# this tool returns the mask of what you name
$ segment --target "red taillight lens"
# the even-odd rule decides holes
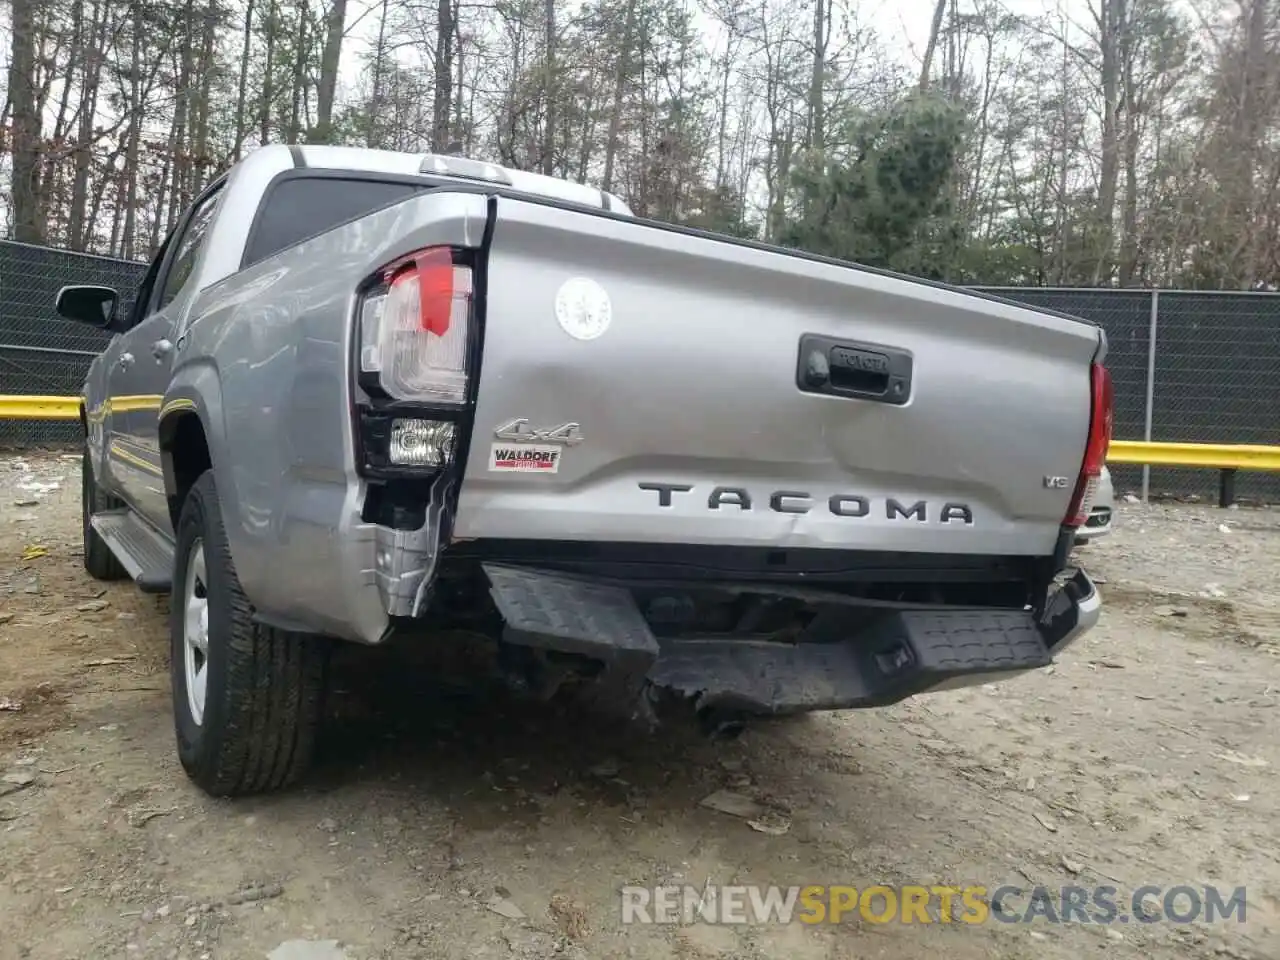
[[[1093,364],[1091,368],[1091,415],[1086,449],[1077,483],[1064,522],[1068,527],[1080,527],[1086,522],[1111,442],[1114,412],[1112,381],[1108,370],[1102,364]]]
[[[464,403],[467,389],[466,352],[473,278],[469,267],[454,264],[452,251],[445,246],[423,249],[390,265],[382,272],[387,286],[365,296],[361,306],[361,373],[376,374],[383,389],[395,399],[425,402]]]
[[[442,337],[449,333],[454,289],[454,268],[451,251],[447,248],[431,248],[416,256],[414,265],[419,287],[420,317],[421,329]]]

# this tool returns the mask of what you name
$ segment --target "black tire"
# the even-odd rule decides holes
[[[118,509],[124,506],[123,502],[104,492],[98,484],[94,475],[90,455],[86,444],[82,459],[82,546],[84,567],[91,576],[98,580],[111,581],[127,578],[128,573],[90,523],[92,515],[108,510]]]
[[[206,471],[195,483],[183,502],[177,530],[170,625],[173,708],[179,758],[189,777],[208,794],[225,797],[274,791],[295,782],[310,764],[323,714],[329,644],[323,638],[275,629],[256,623],[233,567],[212,472]],[[203,717],[197,723],[187,690],[185,622],[189,561],[197,544],[203,547],[207,609],[207,648]]]

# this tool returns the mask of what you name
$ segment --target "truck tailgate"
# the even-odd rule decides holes
[[[947,288],[673,230],[541,204],[500,197],[492,235],[484,294],[484,342],[475,422],[454,529],[454,537],[698,544],[997,555],[1046,555],[1053,551],[1084,454],[1090,419],[1090,365],[1106,347],[1100,330],[1092,325]]]

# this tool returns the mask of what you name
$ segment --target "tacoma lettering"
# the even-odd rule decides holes
[[[751,510],[751,499],[749,494],[745,489],[726,487],[715,487],[708,498],[708,508],[713,509],[720,509],[722,505],[738,506],[743,510]]]
[[[918,501],[906,509],[895,498],[889,498],[886,503],[886,514],[889,519],[915,519],[921,522],[926,520],[927,505],[925,501]]]
[[[870,511],[870,501],[865,497],[850,495],[837,495],[830,496],[828,503],[829,509],[831,513],[838,516],[855,517],[867,516]]]
[[[706,505],[709,510],[747,512],[766,510],[780,514],[803,515],[812,512],[815,506],[814,495],[806,491],[792,490],[772,491],[765,496],[753,495],[746,487],[716,486],[708,493]],[[891,497],[883,500],[883,515],[890,521],[926,522],[936,513],[937,523],[971,525],[975,523],[972,508],[966,503],[946,502],[940,508],[932,507],[926,500],[917,500],[907,503]],[[855,494],[834,494],[825,499],[826,510],[832,515],[845,518],[869,517],[873,508],[871,498]],[[694,492],[694,485],[642,481],[637,484],[641,490],[657,494],[657,505],[663,508],[673,507],[675,496]]]

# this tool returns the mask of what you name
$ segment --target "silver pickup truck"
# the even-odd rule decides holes
[[[919,693],[998,679],[1043,666],[1098,619],[1100,596],[1068,556],[1104,462],[1112,424],[1103,332],[1079,319],[837,261],[636,218],[619,198],[588,187],[461,158],[318,146],[257,149],[201,193],[159,249],[129,309],[116,290],[76,285],[59,291],[58,313],[115,333],[83,387],[83,563],[95,578],[133,578],[142,590],[170,593],[173,698],[178,754],[191,779],[215,796],[278,789],[304,771],[317,739],[332,643],[430,642],[459,626],[494,646],[504,673],[545,696],[565,684],[622,682],[647,720],[678,707],[720,730],[762,716],[888,704]]]

